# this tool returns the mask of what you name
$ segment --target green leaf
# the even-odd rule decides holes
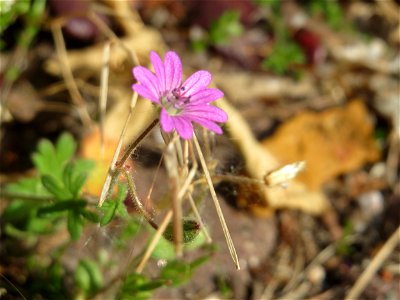
[[[26,228],[26,231],[31,233],[38,234],[46,234],[54,232],[54,220],[35,218],[30,218]]]
[[[91,160],[83,159],[76,159],[75,162],[74,167],[74,171],[77,173],[87,173],[91,171],[95,166],[95,162]]]
[[[4,233],[9,236],[17,239],[24,240],[24,243],[28,244],[33,246],[37,241],[37,239],[36,235],[29,232],[24,231],[14,226],[14,225],[10,223],[6,223],[4,227]]]
[[[74,197],[78,197],[86,181],[87,177],[87,175],[83,173],[80,173],[74,178],[70,187],[70,190]]]
[[[91,280],[90,275],[87,269],[80,263],[76,269],[75,274],[75,280],[76,284],[80,287],[80,289],[88,293],[90,290],[91,284]]]
[[[177,261],[172,261],[168,262],[166,266],[162,269],[160,274],[160,278],[167,280],[171,280],[172,286],[178,286],[183,284],[189,281],[192,275],[192,271],[193,271],[188,263],[175,260]]]
[[[100,209],[101,210],[103,215],[102,216],[100,220],[100,225],[103,226],[109,224],[114,217],[117,212],[122,216],[124,217],[128,215],[124,203],[123,203],[125,199],[127,192],[127,186],[123,184],[119,184],[118,189],[118,193],[116,199],[110,199],[104,203]]]
[[[74,198],[78,198],[81,190],[86,182],[87,176],[87,170],[89,166],[85,160],[81,160],[77,163],[70,162],[65,166],[63,174],[63,181],[65,186],[70,192]],[[79,164],[84,164],[84,167],[79,167]],[[93,164],[89,161],[91,166]]]
[[[58,199],[61,200],[72,198],[72,196],[70,192],[63,187],[61,183],[56,180],[53,176],[49,175],[43,175],[41,178],[43,186],[53,195]]]
[[[31,22],[34,22],[41,19],[42,16],[46,6],[46,0],[34,0],[29,11],[29,17]]]
[[[343,24],[343,15],[342,10],[338,1],[327,1],[313,0],[308,4],[310,12],[314,15],[322,14],[326,19],[327,23],[333,28],[335,29],[339,29]]]
[[[100,219],[100,225],[103,226],[104,226],[110,223],[114,216],[116,212],[118,204],[118,203],[119,202],[110,200],[105,202],[104,202],[101,208],[100,208],[103,214],[101,218]]]
[[[240,12],[236,10],[226,10],[217,20],[212,23],[210,27],[210,31],[209,35],[211,44],[224,44],[228,42],[230,38],[240,35],[243,31],[243,27],[240,22]]]
[[[187,243],[191,242],[196,238],[200,231],[200,225],[194,220],[188,219],[184,219],[182,224],[183,228],[183,243]],[[163,235],[166,240],[172,241],[174,240],[173,233],[173,222],[169,223]]]
[[[21,200],[14,200],[7,206],[2,216],[2,219],[6,222],[14,223],[14,224],[19,222],[21,221],[25,221],[29,219],[31,214],[39,207],[39,204],[34,202],[27,201]]]
[[[41,217],[47,216],[56,213],[69,210],[69,211],[73,211],[78,212],[84,208],[87,204],[85,201],[81,200],[64,200],[66,201],[57,202],[54,204],[38,208],[38,216]]]
[[[99,289],[103,286],[103,279],[102,274],[98,266],[94,261],[87,259],[83,259],[80,263],[85,270],[86,270],[89,275],[90,281],[90,291],[95,291]]]
[[[100,218],[98,214],[92,211],[87,210],[83,210],[80,212],[83,217],[90,221],[94,223],[98,223],[100,220]]]
[[[71,188],[74,175],[74,167],[73,163],[69,162],[65,167],[63,173],[63,182],[66,188],[70,191],[72,190]]]
[[[69,211],[68,214],[67,223],[67,227],[70,234],[71,239],[74,240],[78,240],[80,236],[82,229],[83,226],[81,216],[78,211]]]
[[[33,154],[32,159],[36,168],[38,169],[39,173],[43,175],[46,174],[55,174],[59,172],[59,167],[54,146],[49,140],[44,139],[39,142],[37,150],[38,151]]]
[[[33,194],[36,198],[41,196],[46,197],[50,195],[50,194],[43,186],[40,179],[38,178],[24,178],[14,183],[7,184],[5,188],[6,192],[10,193],[11,194],[19,194],[28,196]]]
[[[202,265],[208,261],[210,257],[207,255],[200,257],[195,260],[194,261],[190,263],[190,268],[193,270],[197,268]]]
[[[127,276],[124,280],[122,285],[120,291],[117,296],[117,299],[131,300],[135,300],[148,299],[152,296],[150,292],[166,284],[166,280],[162,279],[148,280],[144,275],[133,273]]]
[[[63,133],[58,139],[56,145],[56,156],[59,163],[61,163],[66,162],[72,158],[76,150],[77,146],[75,141],[71,134],[67,133]]]
[[[175,249],[173,244],[169,241],[164,238],[161,238],[154,249],[151,255],[152,257],[153,258],[157,260],[162,259],[170,261],[175,259],[176,257]]]
[[[56,143],[55,148],[50,141],[45,139],[40,141],[37,148],[37,152],[33,153],[32,159],[36,167],[41,175],[53,175],[56,179],[61,181],[63,173],[64,168],[68,161],[72,158],[77,146],[76,143],[71,135],[67,133],[63,133],[59,138]]]
[[[305,57],[303,52],[301,48],[291,40],[284,38],[283,40],[277,41],[274,47],[272,52],[262,63],[262,67],[270,70],[274,72],[279,74],[283,74],[292,66],[297,64],[301,64],[305,62]]]
[[[209,259],[209,255],[205,255],[197,259],[190,263],[185,262],[177,260],[168,262],[166,266],[161,270],[160,275],[160,279],[171,281],[173,286],[178,286],[188,282],[191,278],[196,268],[203,264]]]

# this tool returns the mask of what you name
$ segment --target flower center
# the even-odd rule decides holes
[[[190,100],[190,96],[188,97],[181,95],[185,91],[185,87],[181,86],[183,87],[172,89],[174,90],[165,92],[160,101],[163,107],[165,108],[169,115],[179,115],[183,110],[185,106]]]

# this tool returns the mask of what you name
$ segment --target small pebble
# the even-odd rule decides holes
[[[326,274],[325,269],[320,265],[315,265],[308,271],[307,276],[308,279],[311,283],[316,284],[321,284],[325,278]]]

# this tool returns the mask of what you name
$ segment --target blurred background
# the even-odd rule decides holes
[[[335,299],[347,297],[362,299],[400,299],[400,194],[399,171],[400,145],[400,0],[341,1],[337,0],[190,0],[184,1],[162,0],[2,0],[0,4],[0,200],[1,229],[0,246],[0,296],[9,299]],[[153,233],[127,195],[123,177],[113,201],[100,210],[96,207],[110,164],[129,113],[134,79],[130,70],[137,64],[148,66],[151,49],[161,54],[173,49],[181,57],[186,77],[197,70],[209,70],[213,76],[212,84],[224,92],[225,97],[217,104],[230,115],[222,136],[212,137],[208,142],[214,153],[208,157],[213,174],[222,176],[214,184],[242,266],[238,273],[231,261],[217,217],[206,188],[196,193],[200,214],[213,240],[211,246],[203,236],[188,247],[183,258],[177,258],[170,243],[163,240],[143,272],[135,270]],[[148,136],[129,161],[139,196],[158,221],[169,206],[165,167],[158,167],[164,148],[158,128]],[[139,99],[126,126],[124,146],[129,145],[155,116],[149,101]],[[273,187],[261,185],[255,181],[296,161],[305,161],[306,166],[295,179]],[[376,268],[368,269],[373,261]]]

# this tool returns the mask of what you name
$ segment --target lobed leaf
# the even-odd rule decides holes
[[[55,178],[51,175],[43,175],[41,178],[42,183],[45,188],[53,195],[59,200],[63,200],[72,198],[72,194]]]

